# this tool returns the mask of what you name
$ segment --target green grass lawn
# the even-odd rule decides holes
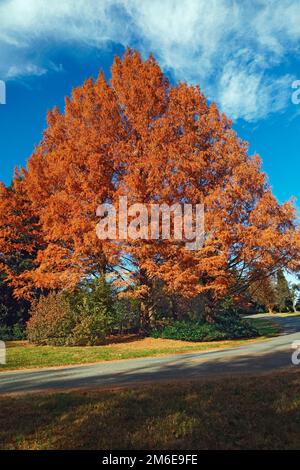
[[[0,449],[9,449],[175,449],[300,449],[300,372],[291,373],[253,377],[239,377],[197,382],[171,383],[152,386],[144,386],[133,389],[75,392],[52,394],[39,394],[15,397],[1,397],[0,402]]]
[[[255,327],[261,336],[267,337],[271,337],[276,335],[280,333],[281,331],[281,327],[274,321],[270,319],[264,318],[248,318],[247,320]]]
[[[280,328],[273,322],[267,319],[253,319],[251,320],[262,336],[256,339],[246,340],[215,341],[209,342],[198,342],[194,343],[174,340],[147,338],[127,337],[121,342],[101,346],[69,347],[35,346],[25,342],[7,342],[7,361],[6,365],[0,365],[0,371],[17,369],[67,365],[74,364],[80,364],[96,362],[132,358],[156,356],[166,354],[172,354],[223,348],[239,346],[254,341],[262,340],[280,333]]]

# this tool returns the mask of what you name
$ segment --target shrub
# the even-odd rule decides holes
[[[11,326],[5,325],[0,325],[0,340],[5,341],[13,341],[22,340],[26,339],[26,330],[23,324],[19,323],[16,324]]]
[[[68,340],[68,344],[73,345],[94,345],[99,343],[104,340],[106,336],[110,333],[112,328],[114,315],[114,304],[115,300],[113,291],[110,285],[104,278],[100,278],[88,283],[84,284],[78,292],[74,295],[69,295],[69,301],[75,317],[75,326],[73,331]]]
[[[238,313],[234,311],[229,312],[217,315],[215,319],[218,330],[224,331],[231,339],[245,338],[249,338],[253,337],[258,336],[258,332],[255,327],[252,326],[248,320],[242,319]]]
[[[166,326],[160,330],[154,330],[150,336],[157,338],[173,339],[187,341],[209,341],[220,340],[255,337],[259,333],[249,323],[241,319],[235,315],[231,316],[229,313],[230,318],[226,319],[216,318],[215,323],[210,323],[202,321],[195,322],[187,321],[177,321],[170,325]]]
[[[114,303],[113,292],[109,284],[103,279],[99,279],[95,281],[86,283],[79,288],[77,292],[69,293],[51,293],[46,297],[41,297],[38,301],[34,303],[31,309],[31,317],[27,325],[28,338],[30,342],[41,345],[45,344],[52,345],[94,345],[100,343],[111,332],[114,314]]]
[[[113,321],[112,325],[113,333],[121,334],[131,332],[135,332],[139,329],[140,321],[140,307],[139,303],[136,299],[126,298],[122,297],[115,300],[114,309]]]
[[[220,340],[226,337],[225,333],[219,332],[214,324],[206,323],[183,321],[177,321],[165,327],[161,330],[154,330],[150,336],[157,338],[173,339],[185,341],[210,341],[219,339]]]
[[[89,312],[81,312],[81,314],[77,316],[76,320],[76,324],[72,333],[67,340],[67,345],[78,345],[82,346],[89,345],[94,345],[98,344],[105,339],[108,332],[107,321],[107,317],[102,313],[98,310],[95,316]]]
[[[71,311],[70,304],[65,293],[61,292],[53,292],[46,296],[41,296],[38,301],[34,302],[31,308],[31,316],[27,324],[27,333],[29,341],[41,345],[45,344],[52,345],[62,345],[66,344],[72,332],[75,325],[74,316]]]
[[[68,345],[94,345],[104,340],[110,330],[110,318],[106,309],[101,303],[98,305],[94,304],[93,300],[88,297],[77,299],[77,303],[74,309],[75,321],[75,326],[67,341]]]

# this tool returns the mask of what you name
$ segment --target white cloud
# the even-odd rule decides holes
[[[255,121],[264,118],[270,114],[280,112],[285,109],[290,100],[291,92],[291,84],[293,81],[293,76],[286,74],[280,77],[273,78],[261,72],[240,68],[233,63],[229,62],[224,68],[218,90],[218,97],[224,111],[234,120],[242,117],[247,121]]]
[[[284,109],[289,100],[292,77],[286,74],[280,75],[272,69],[285,61],[288,54],[298,51],[300,39],[300,4],[298,0],[254,0],[250,2],[238,2],[234,0],[145,0],[50,0],[6,0],[0,4],[1,31],[0,36],[0,74],[7,74],[11,67],[24,68],[30,62],[34,74],[32,56],[36,57],[36,70],[44,70],[43,50],[39,51],[39,43],[46,40],[59,42],[88,44],[100,48],[110,41],[139,48],[145,53],[153,52],[165,70],[171,70],[177,79],[198,83],[210,99],[216,101],[225,112],[234,119],[257,120]],[[16,62],[12,64],[12,56]]]
[[[38,66],[37,65],[28,63],[28,64],[17,65],[13,65],[9,67],[6,74],[4,78],[7,79],[15,79],[20,77],[29,76],[39,76],[44,75],[47,71],[46,69]]]

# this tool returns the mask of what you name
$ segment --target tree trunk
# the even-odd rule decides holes
[[[147,334],[154,325],[155,323],[155,311],[153,301],[153,297],[152,293],[153,287],[152,283],[147,274],[146,270],[140,270],[140,281],[141,285],[147,286],[147,292],[142,295],[141,302],[141,308],[140,329],[141,334]]]
[[[175,322],[177,319],[177,314],[176,301],[172,295],[170,297],[170,309],[172,317],[172,318]]]
[[[206,299],[205,301],[204,314],[205,321],[206,321],[209,323],[214,323],[214,318],[216,306],[216,303],[210,294]]]
[[[148,334],[151,329],[154,325],[155,323],[154,310],[154,306],[150,304],[149,300],[143,299],[142,298],[141,305],[141,309],[140,328],[140,332],[143,334]]]

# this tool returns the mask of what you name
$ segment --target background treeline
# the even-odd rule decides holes
[[[16,300],[11,289],[2,277],[0,287],[1,296],[0,311],[0,337],[5,340],[16,340],[28,338],[34,344],[67,345],[88,345],[103,344],[111,335],[138,334],[192,341],[205,341],[256,336],[256,332],[249,324],[241,319],[241,315],[267,312],[296,312],[299,308],[299,294],[300,286],[296,285],[289,286],[283,272],[279,270],[276,275],[251,286],[237,306],[230,297],[219,302],[212,323],[205,320],[205,297],[201,295],[189,301],[179,296],[169,297],[158,284],[156,291],[157,297],[153,314],[153,324],[146,332],[140,319],[142,315],[140,300],[121,295],[111,282],[102,277],[82,283],[75,291],[52,291],[38,297],[31,303],[25,300]]]

